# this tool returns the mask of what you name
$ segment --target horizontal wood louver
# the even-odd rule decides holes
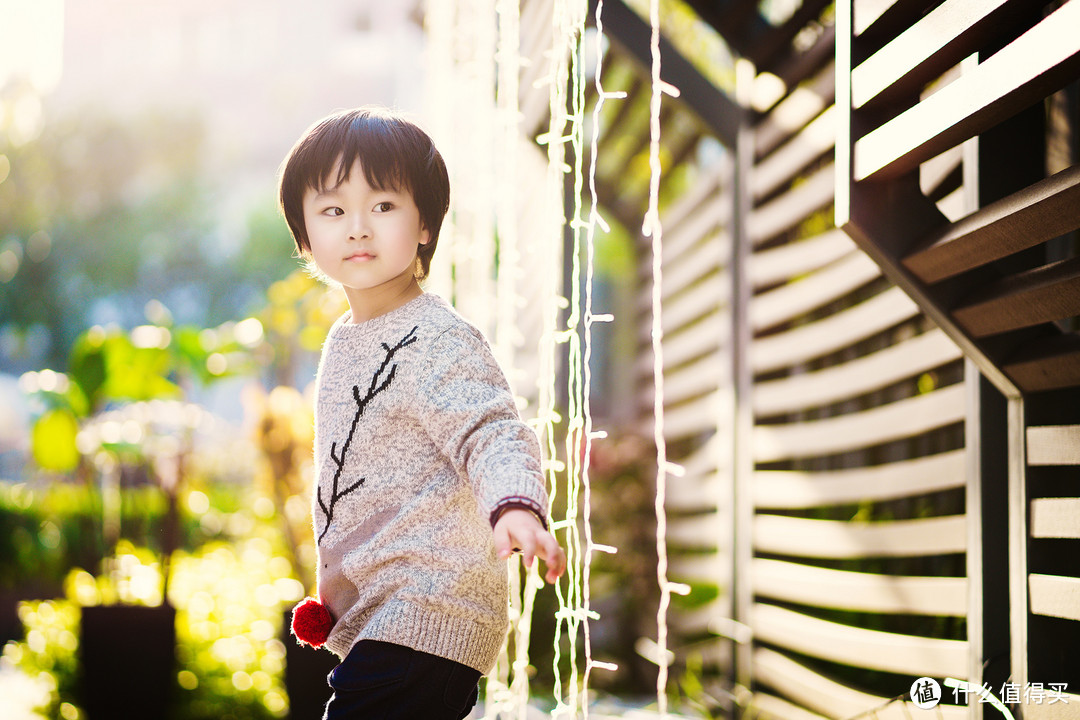
[[[851,108],[841,121],[843,154],[841,223],[884,270],[930,312],[1006,395],[1080,386],[1080,278],[1077,233],[1080,228],[1080,167],[1076,158],[1077,117],[1074,87],[1080,72],[1080,2],[1022,2],[1018,0],[946,0],[940,3],[899,3],[897,12],[865,13],[860,23],[860,2],[840,4],[839,17],[847,19],[838,58],[843,61],[842,91]],[[920,166],[941,155],[959,151],[968,142],[972,177],[979,172],[975,210],[952,215],[922,192],[900,191]],[[1040,169],[1026,159],[1024,169],[1010,167],[1006,152],[1028,158],[1044,149],[1048,158]],[[1053,151],[1052,143],[1073,144],[1070,152]]]
[[[1012,662],[1011,677],[1050,683],[1070,679],[1080,642],[1080,580],[1075,566],[1080,458],[1080,177],[1077,159],[1080,0],[813,0],[786,4],[791,13],[769,20],[767,2],[690,0],[689,5],[753,65],[759,81],[781,89],[744,110],[696,75],[670,45],[662,46],[666,79],[683,88],[683,98],[664,98],[661,183],[664,424],[669,459],[683,469],[667,478],[669,577],[693,589],[669,614],[677,665],[696,652],[706,658],[705,675],[746,682],[749,712],[781,719],[911,718],[922,712],[897,694],[896,679],[930,674],[981,681],[988,663]],[[605,216],[637,239],[637,293],[619,317],[632,319],[633,433],[648,439],[653,429],[651,242],[639,236],[648,196],[643,162],[648,146],[648,27],[623,1],[605,0],[605,88],[628,94],[602,113],[597,192]],[[986,474],[982,444],[1003,444],[992,413],[977,415],[983,387],[973,365],[1008,399],[1008,472]],[[1005,577],[1013,616],[995,615],[1011,653],[986,646],[985,583]],[[549,108],[522,100],[525,133],[535,138]],[[981,502],[1020,508],[992,525]],[[523,42],[541,48],[550,29],[523,26]],[[1061,708],[1025,707],[1024,718],[1052,718]],[[970,717],[969,710],[944,704],[936,717]],[[986,570],[997,558],[1009,565],[999,573]]]
[[[1051,416],[1055,420],[1067,415],[1058,408],[1047,414],[1044,403],[1035,402],[1029,411],[1036,423],[1027,426],[1025,447],[1028,466],[1028,552],[1025,587],[1031,626],[1028,641],[1032,648],[1025,670],[1031,682],[1042,676],[1073,675],[1080,663],[1073,650],[1080,637],[1080,566],[1075,562],[1077,545],[1080,541],[1080,488],[1075,481],[1080,474],[1080,424],[1037,424],[1042,417]],[[1068,699],[1074,710],[1080,706],[1080,697],[1070,682]],[[1049,708],[1025,709],[1025,717],[1054,717],[1042,712]]]
[[[1080,636],[1080,597],[1076,593],[1075,542],[1080,536],[1076,521],[1078,491],[1069,477],[1080,464],[1076,451],[1076,424],[1080,419],[1080,188],[1080,35],[1080,3],[1076,0],[1023,2],[1019,0],[944,0],[940,2],[855,0],[837,5],[837,97],[842,106],[837,158],[837,222],[956,344],[1011,404],[996,421],[1008,427],[1008,473],[983,468],[983,479],[1008,477],[1011,518],[1007,581],[1012,612],[1007,629],[1012,645],[1006,670],[1022,684],[1080,672],[1080,656],[1074,649]],[[1052,717],[1054,712],[1030,703],[1023,708],[1024,717]],[[956,169],[931,167],[950,157],[961,158]],[[985,488],[979,487],[985,501],[1002,502]],[[983,550],[991,553],[992,541],[984,537]]]
[[[919,710],[901,700],[894,702],[887,678],[898,674],[966,677],[969,649],[962,625],[968,611],[968,584],[964,562],[970,532],[964,512],[965,461],[963,430],[966,414],[961,349],[921,313],[910,297],[883,278],[880,268],[831,223],[837,167],[832,163],[837,111],[833,104],[834,66],[826,60],[755,122],[755,163],[748,174],[751,299],[747,312],[752,408],[753,508],[749,578],[752,599],[748,618],[755,639],[751,665],[756,710],[778,718],[849,717],[877,709],[878,717],[908,717]],[[927,183],[943,198],[955,191],[957,157],[929,169]],[[960,709],[942,706],[944,717],[959,717]],[[932,618],[938,629],[932,631],[917,618]]]

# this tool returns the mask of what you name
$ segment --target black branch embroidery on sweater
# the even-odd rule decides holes
[[[380,366],[373,375],[365,395],[361,396],[359,385],[354,385],[352,391],[356,405],[356,409],[348,435],[339,452],[335,441],[330,448],[330,458],[334,462],[335,468],[329,504],[323,500],[321,485],[317,491],[317,501],[326,517],[326,522],[318,540],[319,544],[330,528],[337,502],[363,485],[366,478],[361,478],[343,489],[339,489],[339,483],[344,467],[347,454],[352,444],[359,421],[368,405],[376,395],[387,389],[395,377],[397,364],[390,365],[396,353],[403,348],[415,342],[418,325],[414,328],[392,347],[383,342],[382,346],[386,354]]]

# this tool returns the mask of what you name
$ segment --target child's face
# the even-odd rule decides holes
[[[367,291],[391,291],[409,286],[413,281],[418,247],[431,239],[420,219],[419,211],[411,193],[406,190],[376,190],[368,184],[358,160],[352,168],[348,178],[338,186],[320,192],[313,188],[306,190],[303,200],[304,221],[313,261],[324,274],[342,285],[350,299],[363,296]]]

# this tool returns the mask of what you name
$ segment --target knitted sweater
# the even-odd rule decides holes
[[[312,506],[318,554],[318,593],[335,621],[325,646],[343,658],[358,639],[372,639],[396,643],[465,664],[485,674],[494,664],[508,628],[506,563],[497,558],[491,524],[505,506],[527,507],[545,518],[547,500],[537,435],[521,422],[509,387],[482,335],[437,295],[424,294],[391,312],[359,324],[352,324],[348,313],[333,326],[324,346],[317,377],[315,452],[317,489]]]

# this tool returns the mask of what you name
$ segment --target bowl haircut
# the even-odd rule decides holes
[[[280,175],[279,196],[280,206],[301,257],[310,259],[310,246],[303,217],[303,197],[310,188],[320,192],[337,187],[348,179],[355,163],[359,161],[367,183],[375,189],[410,193],[418,207],[421,223],[431,236],[429,242],[418,247],[416,278],[422,280],[427,276],[443,220],[449,208],[449,180],[445,163],[430,137],[415,124],[401,115],[382,108],[368,106],[335,113],[315,123],[301,136],[284,161]]]

